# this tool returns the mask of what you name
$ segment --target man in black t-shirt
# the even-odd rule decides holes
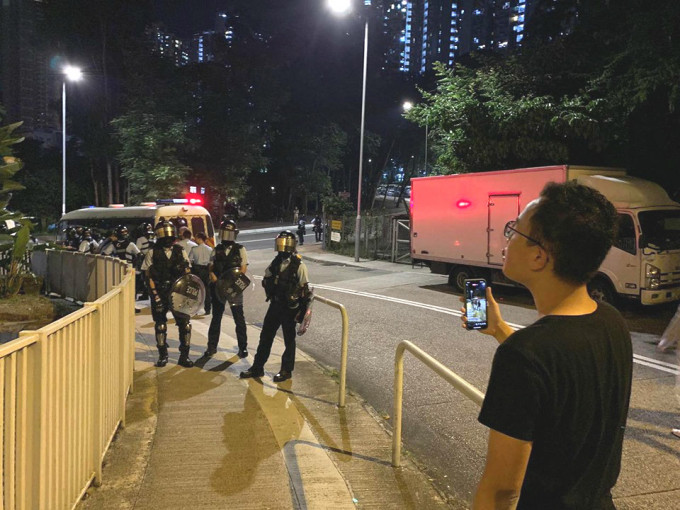
[[[475,509],[613,509],[611,492],[620,471],[621,454],[632,381],[632,349],[630,335],[620,314],[612,306],[592,301],[585,285],[597,271],[612,245],[616,223],[616,211],[606,198],[592,188],[569,182],[562,184],[548,183],[539,199],[529,204],[516,221],[509,222],[505,231],[508,242],[503,270],[507,277],[526,286],[532,294],[541,318],[527,328],[514,332],[503,320],[490,288],[487,289],[489,327],[481,332],[494,336],[500,344],[495,354],[489,382],[479,421],[490,428],[486,466],[475,496]]]

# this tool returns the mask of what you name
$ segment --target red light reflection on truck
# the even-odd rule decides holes
[[[456,206],[461,209],[463,209],[469,207],[471,204],[472,203],[468,200],[462,199],[457,202],[456,201]]]

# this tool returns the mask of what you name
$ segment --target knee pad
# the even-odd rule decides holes
[[[167,333],[167,324],[165,323],[156,323],[155,326],[155,332],[158,334],[163,334]]]

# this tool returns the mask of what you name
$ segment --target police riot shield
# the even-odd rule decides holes
[[[204,304],[206,294],[206,290],[204,285],[200,278],[192,274],[186,274],[175,281],[171,288],[170,297],[170,308],[173,312],[190,316],[195,314]]]
[[[251,282],[249,278],[237,268],[231,268],[223,273],[215,284],[216,295],[220,301],[225,304],[232,301],[245,290],[249,286]]]
[[[309,297],[308,301],[306,306],[301,309],[296,318],[299,324],[297,331],[297,335],[300,336],[304,335],[308,329],[310,325],[312,317],[313,306],[314,300],[314,294],[312,293]]]

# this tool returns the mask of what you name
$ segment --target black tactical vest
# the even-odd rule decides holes
[[[170,258],[167,257],[162,247],[153,247],[152,264],[150,268],[150,276],[153,281],[158,284],[165,282],[173,282],[178,278],[184,275],[188,264],[183,255],[183,247],[177,244],[172,246],[172,254]]]
[[[225,247],[222,243],[215,247],[215,257],[213,261],[213,272],[218,278],[228,270],[235,267],[240,268],[243,262],[240,252],[242,245],[233,242],[232,248],[227,256]]]
[[[119,259],[129,261],[126,250],[130,243],[129,239],[122,241],[118,241],[114,243],[115,252],[115,256]]]
[[[277,302],[286,303],[290,308],[294,308],[298,306],[298,297],[299,281],[297,273],[301,263],[301,259],[299,255],[293,255],[288,266],[282,272],[280,269],[282,259],[275,259],[269,267],[272,276],[265,277],[263,280],[263,285],[268,298]]]

